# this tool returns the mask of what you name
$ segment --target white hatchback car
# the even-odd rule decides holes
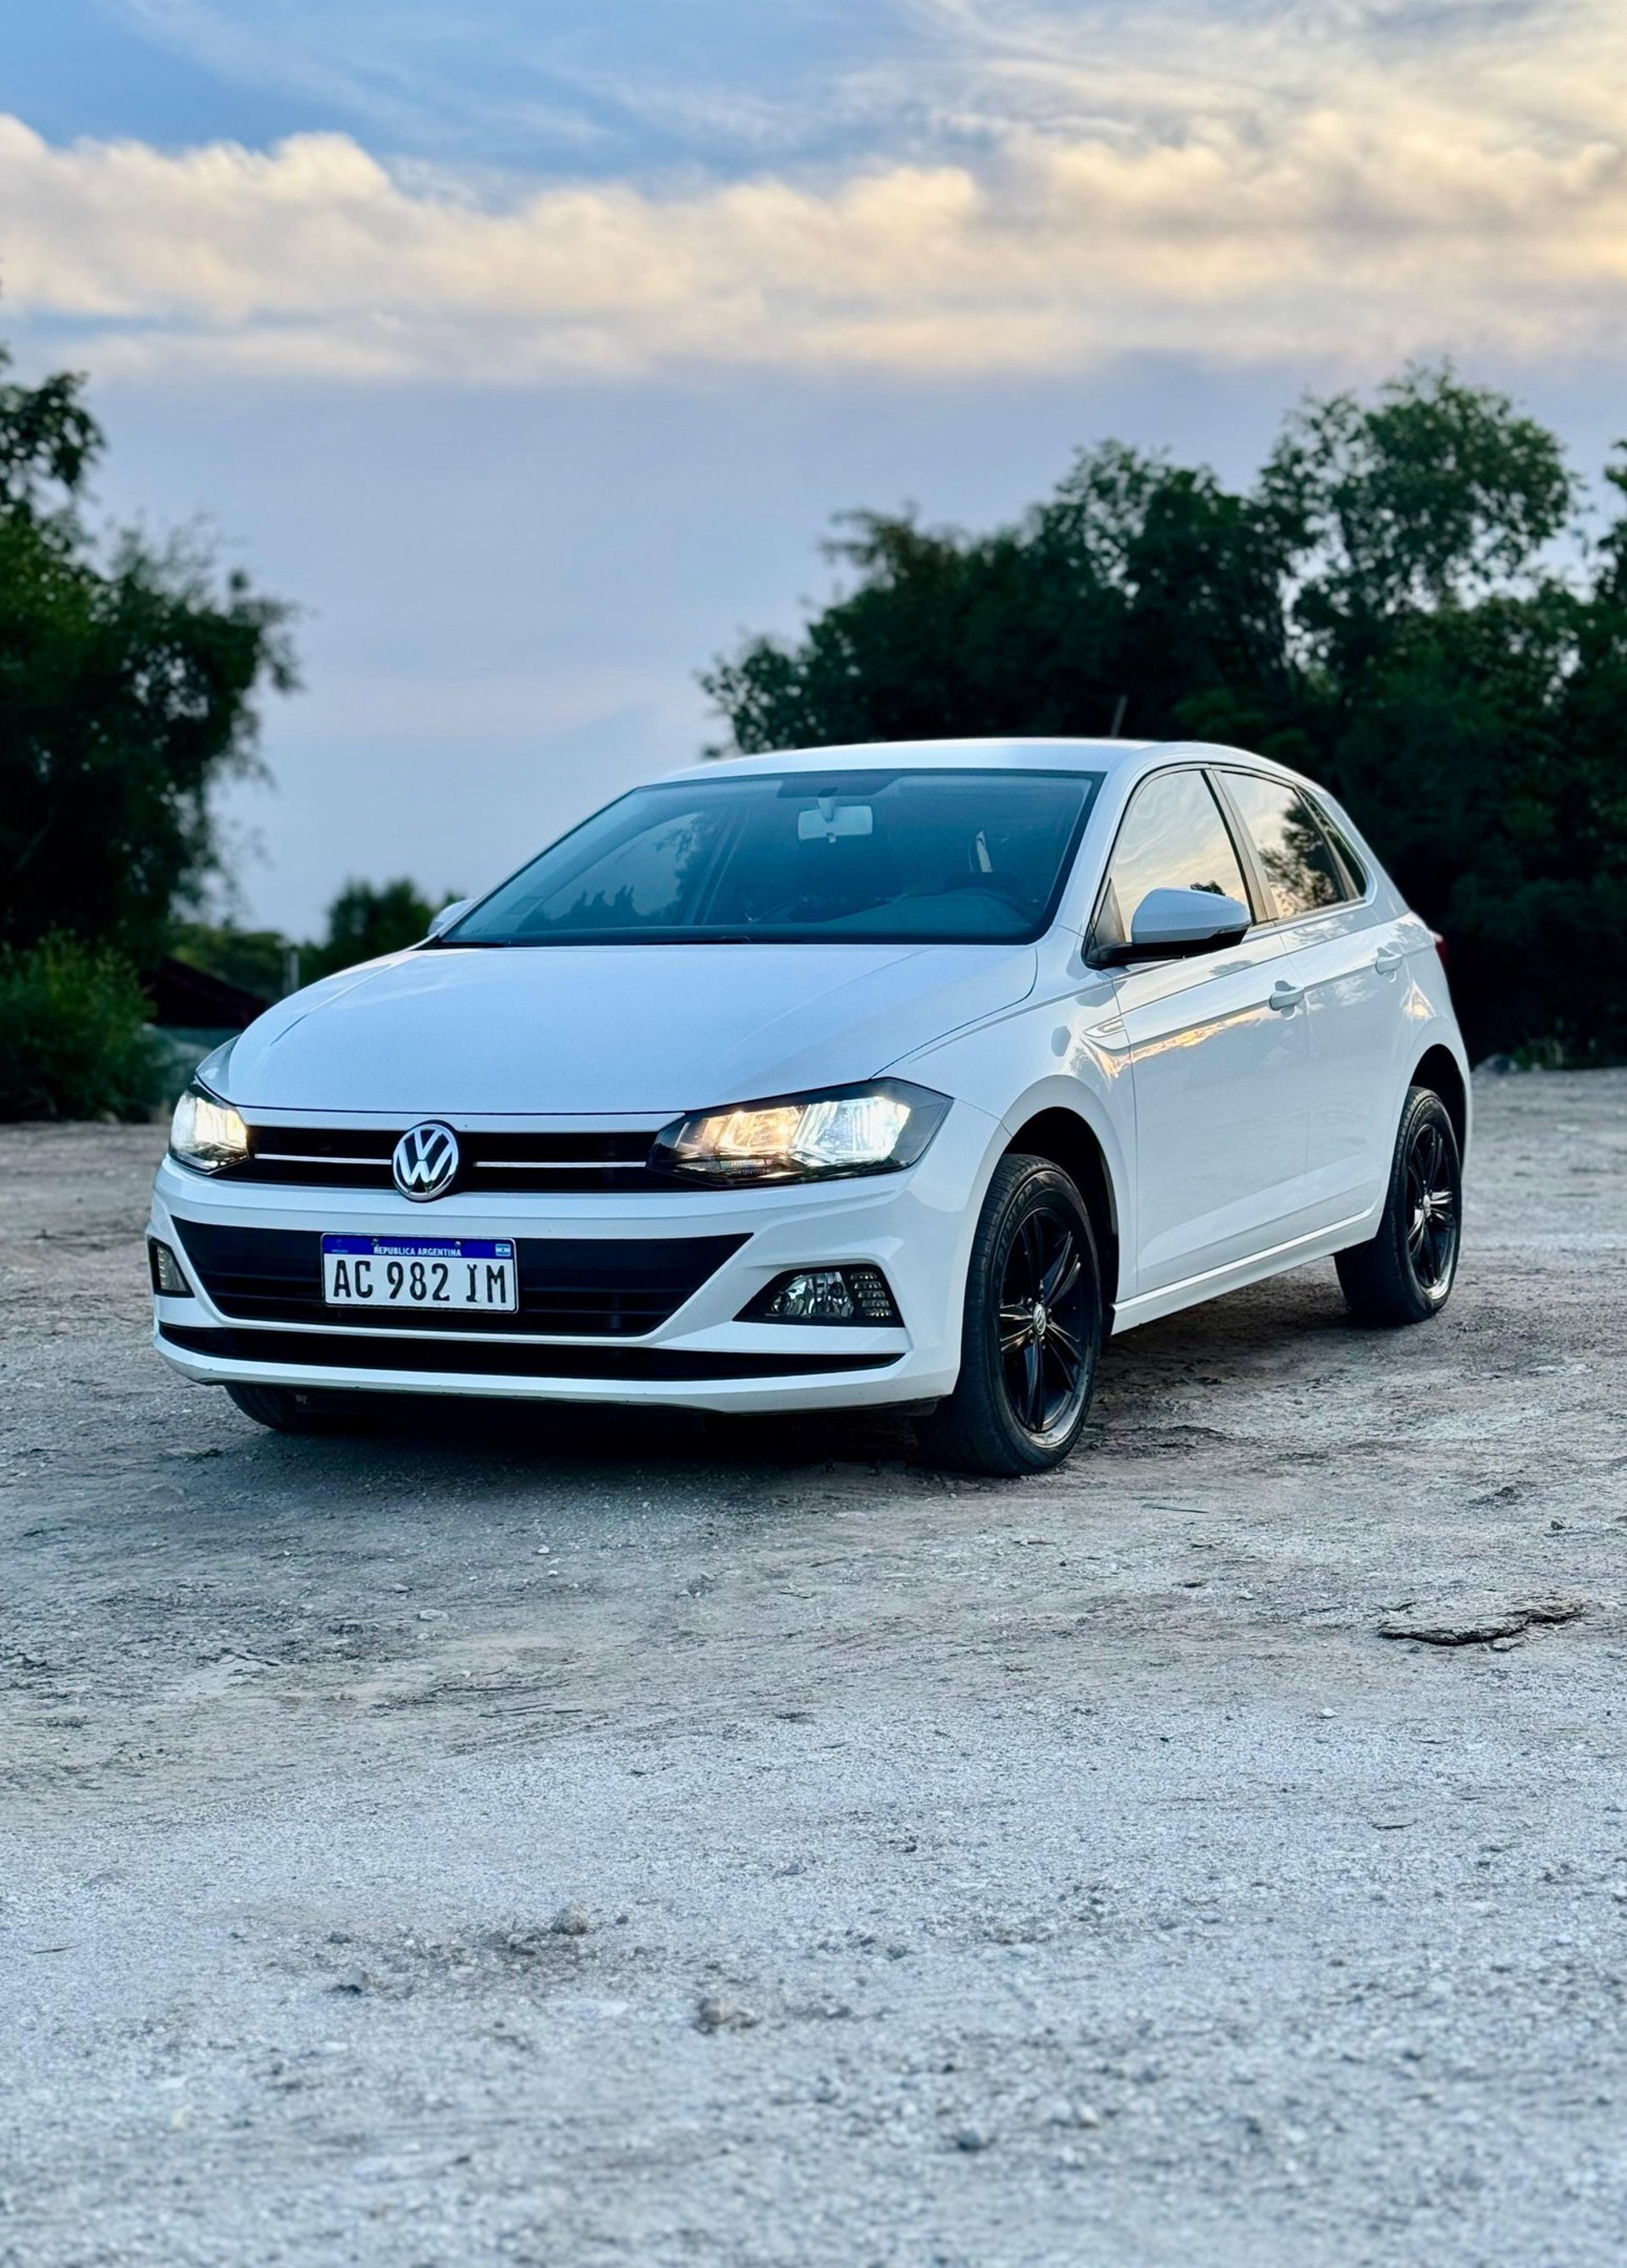
[[[1278,765],[1225,747],[1055,740],[882,745],[756,757],[696,768],[612,802],[480,901],[447,910],[422,945],[332,977],[281,1003],[208,1061],[179,1105],[149,1233],[158,1351],[192,1380],[223,1384],[250,1417],[288,1431],[320,1425],[357,1392],[512,1396],[745,1411],[897,1405],[913,1412],[928,1454],[966,1469],[1014,1475],[1057,1463],[1080,1434],[1103,1336],[1329,1255],[1358,1317],[1421,1322],[1446,1302],[1457,1263],[1469,1086],[1437,944],[1331,799]]]

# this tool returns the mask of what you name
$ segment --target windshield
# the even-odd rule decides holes
[[[437,939],[442,945],[863,941],[1019,942],[1039,937],[1051,919],[1101,775],[953,769],[697,778],[637,790],[600,813],[541,854]]]

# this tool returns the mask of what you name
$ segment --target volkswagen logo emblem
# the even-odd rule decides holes
[[[395,1187],[407,1198],[421,1202],[438,1197],[449,1189],[460,1167],[460,1148],[453,1130],[442,1123],[430,1121],[409,1129],[398,1141],[393,1155],[392,1170]]]

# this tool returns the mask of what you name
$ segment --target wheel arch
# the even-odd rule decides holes
[[[1457,1057],[1447,1045],[1437,1042],[1424,1054],[1414,1069],[1409,1085],[1426,1086],[1439,1095],[1453,1123],[1461,1158],[1467,1157],[1469,1131],[1469,1108],[1468,1083]]]
[[[1083,1116],[1064,1105],[1052,1105],[1034,1114],[1020,1125],[1006,1145],[1005,1154],[1020,1153],[1043,1157],[1062,1168],[1072,1179],[1085,1202],[1094,1234],[1102,1276],[1104,1304],[1110,1317],[1119,1286],[1119,1216],[1117,1201],[1104,1149],[1093,1129]]]

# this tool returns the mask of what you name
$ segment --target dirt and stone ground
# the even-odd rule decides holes
[[[372,1437],[282,1440],[168,1373],[148,1349],[140,1228],[156,1131],[90,1128],[0,1131],[0,2260],[9,2268],[301,2263],[442,2268],[480,2263],[1110,2268],[1616,2267],[1627,2254],[1627,1073],[1483,1079],[1465,1275],[1444,1321],[1398,1335],[1355,1329],[1321,1267],[1126,1336],[1110,1351],[1089,1446],[1063,1474],[1017,1485],[939,1478],[912,1466],[903,1429],[437,1413]]]

